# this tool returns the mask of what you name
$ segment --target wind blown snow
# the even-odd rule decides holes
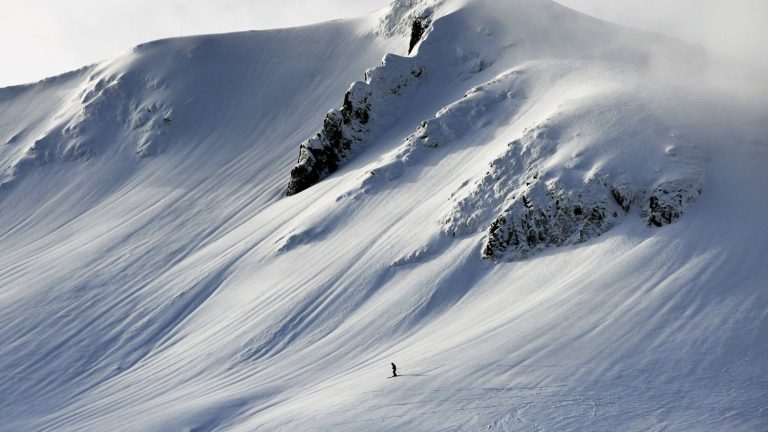
[[[163,40],[142,45],[122,56],[32,85],[0,90],[0,430],[250,431],[255,430],[379,431],[638,430],[757,431],[768,423],[768,267],[768,200],[768,109],[764,83],[756,83],[750,98],[711,84],[711,68],[695,48],[673,40],[599,21],[545,0],[396,0],[389,8],[369,16],[298,28]],[[387,380],[393,361],[401,377]]]

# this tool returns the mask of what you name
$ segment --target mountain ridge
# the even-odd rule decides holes
[[[32,85],[0,105],[0,143],[2,169],[27,160],[0,190],[0,395],[1,430],[519,430],[757,430],[764,422],[767,318],[765,200],[758,199],[768,183],[765,103],[700,85],[698,53],[655,36],[599,22],[549,2],[492,0],[421,2],[397,0],[390,8],[363,18],[292,29],[166,40],[42,85]],[[356,139],[336,170],[294,196],[284,196],[298,147],[330,118],[342,121],[345,105]],[[430,23],[409,56],[416,17]],[[403,379],[385,380],[394,361]],[[534,242],[521,242],[535,226]],[[24,153],[39,140],[37,154]]]

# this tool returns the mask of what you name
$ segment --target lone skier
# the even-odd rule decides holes
[[[397,377],[397,368],[395,364],[391,362],[393,377]]]

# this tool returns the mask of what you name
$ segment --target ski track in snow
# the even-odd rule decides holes
[[[363,18],[290,29],[171,39],[141,45],[113,59],[31,85],[0,90],[0,431],[360,431],[563,431],[760,431],[768,425],[768,267],[768,200],[768,112],[763,83],[749,100],[707,86],[700,53],[677,42],[597,21],[552,3],[529,0],[396,0],[390,8]],[[538,247],[530,257],[481,258],[491,222],[515,204],[534,172],[537,180],[586,195],[588,181],[605,178],[635,187],[634,203],[597,236]],[[351,82],[373,76],[391,85],[413,66],[422,72],[394,90],[368,83],[352,87],[372,92],[371,118],[336,171],[294,197],[283,194],[301,144],[320,130],[329,109],[338,109]],[[680,207],[680,217],[661,227],[648,226],[648,193],[681,178],[696,180],[702,193]],[[409,55],[410,32],[417,17],[430,25]],[[386,380],[393,360],[403,374]]]

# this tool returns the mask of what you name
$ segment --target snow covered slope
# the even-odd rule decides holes
[[[768,109],[764,82],[714,86],[704,54],[682,43],[600,22],[545,0],[396,0],[388,9],[368,17],[294,29],[165,40],[142,45],[115,59],[32,85],[0,89],[0,430],[102,431],[315,430],[651,430],[756,431],[768,424],[768,315],[767,266]],[[392,360],[403,376],[386,380]],[[749,85],[750,98],[733,90]]]

